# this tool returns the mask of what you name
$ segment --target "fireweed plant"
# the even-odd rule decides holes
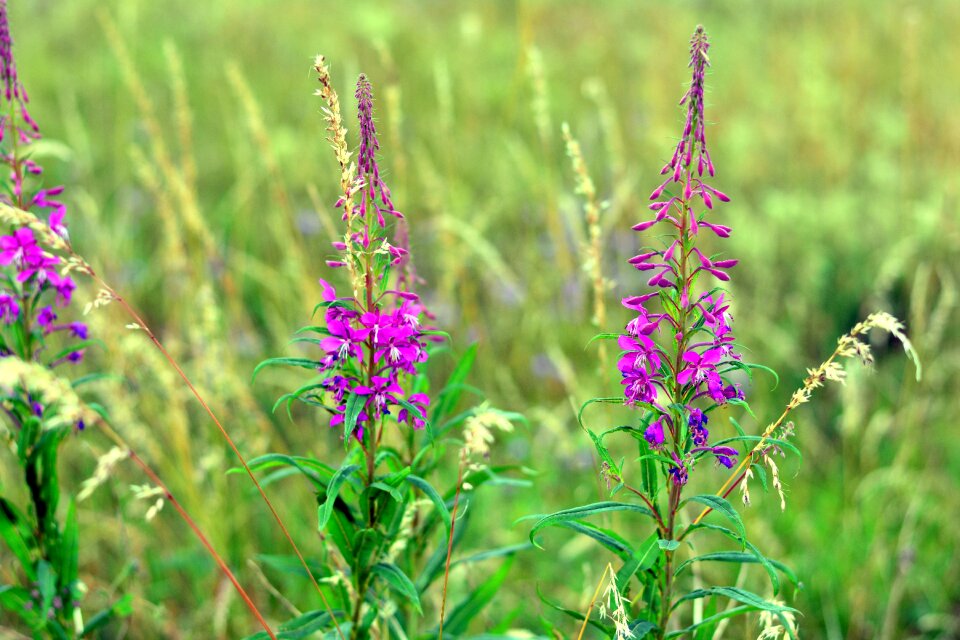
[[[282,357],[265,360],[256,369],[275,365],[303,367],[317,375],[298,389],[281,397],[274,408],[301,402],[320,410],[332,434],[342,438],[346,454],[337,467],[312,458],[270,454],[251,461],[253,470],[275,469],[265,482],[299,472],[307,478],[316,494],[318,529],[328,550],[319,569],[330,606],[301,615],[281,628],[291,632],[327,631],[326,637],[373,638],[406,638],[463,637],[470,622],[492,598],[508,573],[511,556],[525,545],[513,546],[450,562],[466,528],[469,496],[481,485],[519,482],[500,474],[510,468],[485,465],[496,430],[509,431],[519,416],[483,405],[455,414],[476,350],[474,345],[458,360],[443,389],[432,394],[425,368],[431,356],[444,351],[445,333],[428,328],[431,317],[413,288],[417,282],[407,248],[390,242],[389,231],[397,226],[396,238],[407,237],[378,163],[379,144],[373,114],[373,94],[370,82],[361,74],[356,86],[360,139],[355,163],[348,148],[339,102],[323,57],[315,62],[330,142],[341,169],[341,196],[336,203],[346,230],[343,240],[332,243],[337,255],[326,264],[349,276],[345,294],[323,279],[319,281],[321,298],[313,315],[323,314],[320,323],[301,328],[294,340],[313,352],[309,358]],[[508,558],[497,571],[463,601],[446,609],[447,578],[456,565],[497,557]],[[444,492],[429,481],[442,470],[445,450],[452,446],[460,451],[458,480]],[[442,582],[438,616],[425,616],[427,589]],[[463,427],[463,440],[456,438],[458,427]]]
[[[3,410],[2,437],[8,464],[17,466],[26,491],[9,491],[0,485],[0,538],[16,562],[16,571],[7,562],[0,572],[0,607],[15,614],[34,637],[79,638],[106,624],[113,616],[130,613],[126,598],[85,621],[80,608],[86,588],[78,578],[79,532],[74,498],[69,496],[64,517],[58,475],[60,447],[98,417],[92,406],[80,401],[76,389],[97,375],[70,375],[92,343],[86,324],[70,319],[78,314],[71,307],[76,286],[66,261],[43,248],[40,238],[31,227],[7,224],[7,234],[0,236],[0,401]],[[47,219],[48,230],[66,240],[65,205],[58,199],[64,187],[43,185],[43,170],[35,158],[35,143],[41,138],[39,126],[28,111],[28,96],[17,74],[5,0],[0,0],[0,71],[4,107],[0,119],[0,158],[7,172],[0,197],[5,204]]]
[[[715,283],[727,282],[738,260],[703,253],[704,235],[726,240],[733,230],[715,220],[715,207],[730,198],[710,184],[716,171],[707,146],[704,93],[709,43],[702,27],[697,28],[690,42],[692,80],[680,103],[687,111],[682,135],[661,173],[666,178],[651,193],[653,218],[633,226],[634,231],[661,230],[654,246],[645,247],[628,263],[650,275],[646,285],[653,290],[625,298],[622,304],[635,314],[621,334],[601,334],[600,338],[616,340],[621,350],[617,366],[623,384],[623,396],[588,400],[579,415],[593,403],[618,403],[635,410],[636,422],[597,433],[585,428],[598,452],[611,494],[628,493],[637,501],[604,501],[540,517],[530,534],[531,540],[546,527],[561,526],[591,537],[618,556],[619,568],[607,564],[588,612],[579,614],[543,598],[547,603],[582,620],[578,637],[582,637],[588,624],[611,638],[717,637],[730,618],[758,611],[762,638],[797,637],[796,611],[776,599],[781,589],[781,573],[797,587],[797,577],[783,564],[767,558],[747,537],[741,517],[727,498],[737,487],[744,505],[750,504],[749,481],[757,478],[765,488],[772,486],[786,508],[776,457],[798,449],[788,441],[794,427],[785,417],[827,380],[842,382],[845,374],[839,358],[855,358],[866,364],[872,362],[869,346],[860,340],[872,327],[886,330],[899,339],[916,364],[916,357],[899,321],[886,313],[875,313],[840,339],[836,351],[818,368],[809,370],[804,386],[793,395],[782,415],[758,436],[746,434],[734,417],[728,418],[736,435],[717,439],[721,408],[740,407],[752,414],[740,383],[756,369],[771,370],[743,360],[735,342],[727,293]],[[772,596],[765,597],[736,586],[702,586],[701,563],[761,564],[769,578]],[[625,512],[652,521],[650,533],[637,544],[615,531],[586,522],[586,517],[611,512]],[[691,477],[706,465],[733,471],[717,493],[690,495]],[[639,448],[636,468],[615,460],[604,441],[613,434],[629,435]],[[698,547],[732,541],[734,549],[697,554]],[[711,513],[721,520],[705,519]]]

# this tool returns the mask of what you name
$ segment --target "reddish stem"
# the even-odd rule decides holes
[[[224,575],[228,578],[242,598],[248,608],[258,621],[272,640],[278,640],[269,625],[235,576],[195,522],[159,477],[128,445],[124,443],[129,452],[130,457],[143,471],[149,477],[151,481],[163,491],[165,499],[170,502],[217,563]]]

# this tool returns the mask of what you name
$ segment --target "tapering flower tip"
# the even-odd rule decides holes
[[[31,117],[26,108],[29,98],[19,79],[13,54],[13,43],[9,28],[8,13],[6,0],[0,0],[0,78],[3,84],[4,96],[7,103],[15,104],[23,123],[28,127],[24,129],[11,122],[7,122],[7,117],[0,118],[4,134],[7,126],[11,126],[15,135],[24,143],[38,136],[39,128],[37,124]]]
[[[361,217],[365,216],[371,207],[375,211],[378,223],[381,227],[385,227],[384,212],[397,218],[402,217],[401,213],[396,210],[392,202],[390,190],[382,179],[376,156],[380,148],[373,116],[373,93],[371,84],[365,75],[361,74],[358,79],[355,95],[358,103],[358,115],[361,139],[358,156],[358,169],[361,182],[361,202],[357,212]]]
[[[358,78],[355,95],[358,103],[358,115],[361,138],[358,159],[360,174],[374,174],[378,169],[376,159],[376,153],[379,148],[379,144],[373,119],[373,98],[372,85],[363,73]]]

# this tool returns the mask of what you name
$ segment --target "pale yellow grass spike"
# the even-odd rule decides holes
[[[342,206],[346,219],[346,228],[343,241],[346,245],[344,260],[351,280],[354,296],[357,300],[361,299],[362,279],[357,269],[352,240],[356,216],[354,198],[360,187],[357,183],[357,168],[352,156],[346,137],[347,131],[344,125],[338,95],[333,86],[329,68],[323,55],[316,55],[313,66],[321,87],[314,93],[324,101],[325,106],[322,110],[326,124],[327,140],[333,150],[341,171],[340,180],[340,190],[343,199]]]
[[[98,17],[116,57],[120,63],[125,83],[134,99],[146,130],[152,156],[167,187],[177,196],[180,205],[176,210],[190,232],[199,239],[208,258],[212,259],[218,256],[216,245],[201,213],[195,194],[174,161],[166,142],[167,138],[165,131],[156,113],[153,101],[145,87],[124,39],[114,21],[106,11],[99,11]]]
[[[563,123],[562,128],[567,154],[571,161],[576,181],[576,193],[582,196],[588,236],[583,249],[584,258],[582,267],[591,279],[594,312],[592,322],[600,331],[607,327],[606,294],[610,284],[603,274],[603,241],[600,217],[601,207],[597,199],[596,189],[585,162],[579,142],[574,138],[567,123]],[[599,368],[601,372],[607,372],[607,350],[605,342],[601,341],[598,348]]]
[[[564,223],[553,186],[553,176],[549,159],[553,157],[553,137],[554,133],[550,110],[549,93],[542,53],[535,45],[531,44],[525,48],[525,69],[532,94],[530,108],[540,144],[541,156],[541,167],[538,173],[542,174],[541,182],[545,191],[540,195],[548,233],[555,248],[556,262],[564,274],[570,274],[574,267],[565,234]]]
[[[893,316],[885,312],[876,312],[871,314],[863,321],[854,326],[852,330],[838,339],[838,345],[830,356],[816,368],[809,370],[802,387],[795,391],[780,417],[766,428],[755,446],[741,461],[715,495],[726,497],[738,481],[746,468],[756,460],[756,456],[763,456],[769,441],[783,425],[788,414],[799,406],[809,401],[815,390],[822,387],[828,381],[844,383],[845,371],[838,361],[839,358],[855,358],[865,365],[869,365],[874,361],[869,345],[859,339],[869,333],[871,329],[880,329],[893,335],[902,345],[906,354],[914,364],[916,381],[920,380],[922,376],[921,364],[911,342],[904,332],[904,326]],[[712,509],[708,507],[704,509],[692,524],[697,525]],[[782,489],[777,486],[782,506],[784,506]]]
[[[151,196],[157,207],[162,230],[162,248],[159,252],[165,265],[164,272],[169,275],[182,278],[187,272],[187,260],[182,241],[182,232],[175,208],[154,167],[149,161],[140,147],[133,145],[130,149],[130,158],[137,178]]]
[[[235,97],[239,101],[244,113],[246,124],[268,173],[270,189],[276,205],[283,209],[289,209],[289,198],[282,171],[278,162],[271,142],[270,135],[265,124],[259,104],[246,78],[236,62],[231,61],[226,64],[227,78]]]
[[[582,89],[588,98],[594,102],[610,165],[618,182],[624,177],[626,162],[625,136],[620,125],[616,109],[606,85],[600,77],[592,77],[584,81]]]
[[[170,80],[170,88],[174,98],[174,116],[176,121],[181,163],[181,172],[186,188],[194,192],[196,188],[197,171],[193,148],[193,114],[189,104],[189,94],[182,59],[179,50],[171,39],[164,42],[164,52],[169,70]]]
[[[310,264],[304,251],[299,231],[296,227],[291,204],[282,169],[277,159],[268,129],[263,118],[259,103],[240,67],[231,60],[226,66],[227,79],[235,98],[242,108],[246,126],[259,157],[265,168],[272,201],[269,212],[265,218],[266,227],[270,229],[278,245],[283,248],[283,256],[288,278],[295,278],[302,300],[310,300],[315,294],[314,279],[306,271]]]

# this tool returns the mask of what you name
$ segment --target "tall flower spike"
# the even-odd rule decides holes
[[[363,192],[358,215],[365,216],[371,206],[376,213],[378,224],[382,227],[386,226],[383,212],[399,218],[403,215],[395,209],[390,196],[390,191],[381,176],[376,154],[380,148],[373,117],[373,100],[372,87],[366,76],[361,74],[358,81],[355,95],[358,102],[358,111],[361,141],[358,156],[359,177],[363,180]]]
[[[373,117],[373,95],[371,85],[366,76],[360,75],[356,90],[360,135],[356,181],[350,193],[360,195],[355,210],[357,224],[342,242],[333,243],[341,256],[328,262],[331,266],[351,265],[358,279],[354,283],[355,297],[339,297],[331,284],[321,280],[325,312],[326,336],[318,342],[323,353],[317,369],[324,377],[321,386],[331,398],[335,409],[330,424],[352,434],[361,442],[386,415],[419,430],[425,426],[429,397],[421,393],[408,394],[403,387],[405,376],[416,373],[416,365],[427,359],[424,330],[420,321],[421,314],[429,316],[403,277],[403,268],[396,277],[386,264],[396,267],[408,255],[405,249],[391,245],[387,238],[385,213],[402,219],[392,203],[389,189],[382,178],[376,155],[380,148]],[[346,207],[346,194],[336,205]],[[323,83],[325,68],[318,67]],[[331,91],[323,96],[330,103]],[[375,259],[385,254],[389,261]],[[375,448],[367,444],[368,453]]]
[[[623,354],[618,363],[627,404],[653,413],[656,428],[648,429],[647,440],[653,447],[668,446],[677,463],[671,470],[676,484],[682,484],[696,459],[711,453],[719,463],[728,466],[737,453],[728,447],[708,447],[707,414],[718,405],[744,398],[739,387],[728,383],[723,376],[740,357],[733,349],[732,320],[724,295],[713,290],[702,293],[693,290],[701,274],[722,282],[730,281],[728,271],[738,261],[707,256],[696,245],[699,230],[705,226],[722,239],[730,236],[731,228],[704,220],[718,202],[729,202],[727,195],[705,182],[705,174],[712,177],[716,172],[707,148],[704,98],[705,76],[709,61],[709,42],[703,28],[698,26],[690,42],[691,83],[679,103],[685,107],[684,128],[672,155],[661,171],[666,178],[651,193],[653,218],[632,227],[639,233],[665,222],[674,228],[663,249],[647,247],[628,261],[637,270],[651,273],[646,283],[656,292],[624,298],[623,305],[637,314],[619,340]],[[653,298],[660,300],[663,311],[657,314],[646,307]],[[662,425],[669,426],[670,442],[661,442]],[[706,407],[693,406],[706,401]]]

